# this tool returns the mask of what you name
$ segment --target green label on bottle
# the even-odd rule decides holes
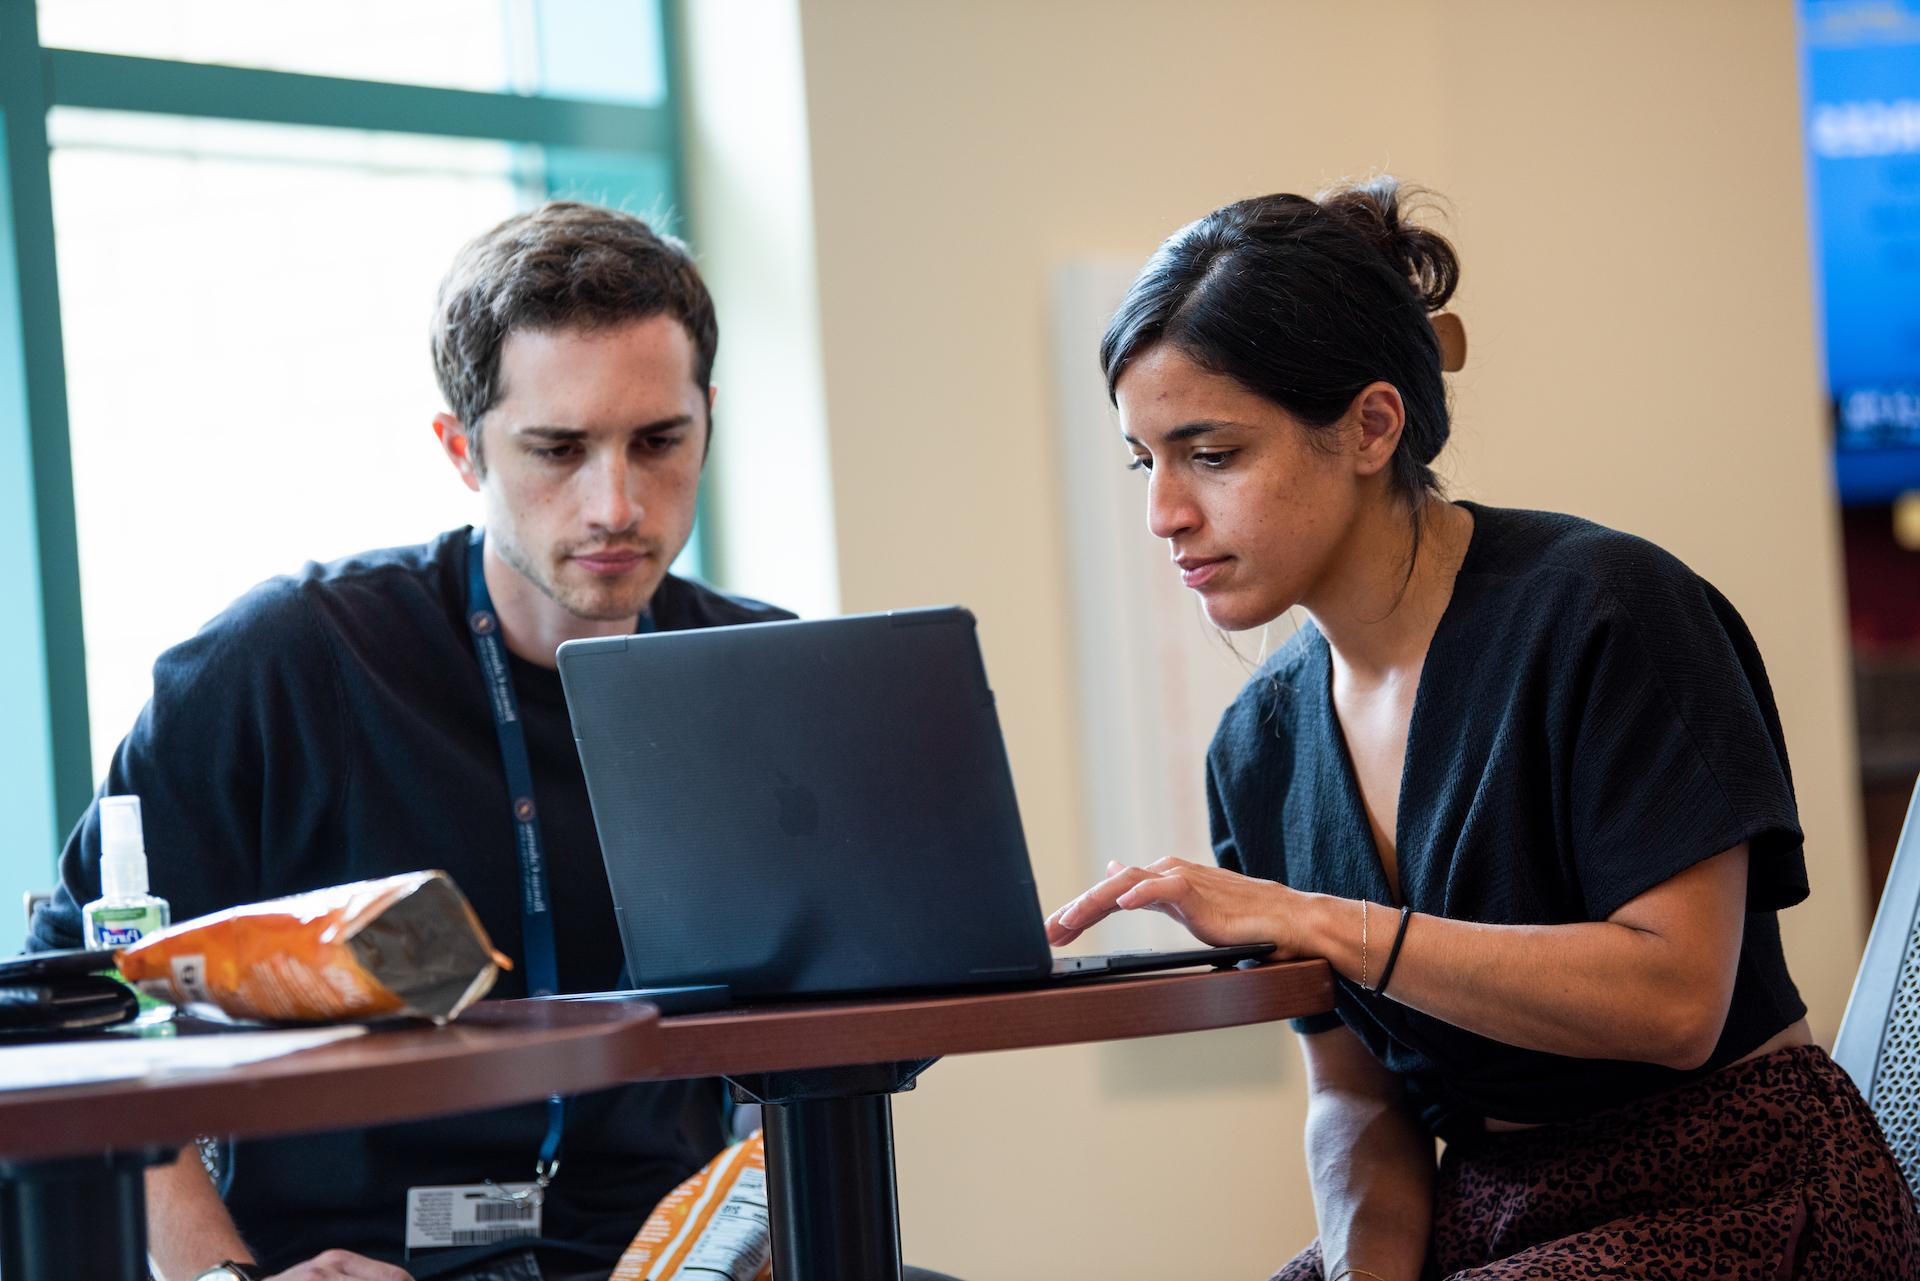
[[[156,905],[130,906],[89,906],[85,915],[88,947],[98,948],[117,948],[131,946],[147,935],[166,927],[167,921],[163,910]]]

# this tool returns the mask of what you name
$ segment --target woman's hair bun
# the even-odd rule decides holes
[[[1338,185],[1316,193],[1315,202],[1328,214],[1383,254],[1409,281],[1429,312],[1444,308],[1459,283],[1460,261],[1446,237],[1410,222],[1407,215],[1433,201],[1432,195],[1420,187],[1402,186],[1395,177],[1384,174],[1364,181]]]
[[[1408,220],[1410,206],[1438,204],[1423,192],[1387,176],[1307,196],[1285,192],[1247,198],[1219,208],[1170,235],[1141,270],[1108,326],[1099,351],[1110,397],[1117,401],[1121,376],[1135,359],[1164,342],[1209,372],[1228,377],[1286,411],[1307,430],[1322,431],[1335,427],[1367,386],[1383,381],[1397,388],[1405,406],[1405,423],[1392,459],[1391,488],[1419,511],[1426,495],[1440,490],[1430,465],[1449,438],[1451,421],[1444,378],[1449,354],[1434,316],[1456,290],[1460,260],[1444,237]]]

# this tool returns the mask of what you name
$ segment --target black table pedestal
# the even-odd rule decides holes
[[[774,1273],[782,1281],[901,1281],[902,1268],[889,1096],[913,1087],[915,1078],[932,1060],[730,1077],[738,1100],[763,1104]]]
[[[147,1167],[172,1161],[176,1151],[157,1147],[100,1156],[24,1162],[0,1162],[0,1277],[8,1281],[71,1281],[75,1278],[103,1281],[147,1281],[148,1271],[144,1178]]]

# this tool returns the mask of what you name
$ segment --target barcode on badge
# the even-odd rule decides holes
[[[450,1234],[450,1244],[455,1246],[489,1244],[500,1241],[528,1235],[521,1225],[482,1229],[453,1230]]]
[[[476,1223],[485,1223],[512,1220],[518,1223],[533,1219],[536,1207],[529,1201],[495,1201],[475,1203],[472,1207]]]

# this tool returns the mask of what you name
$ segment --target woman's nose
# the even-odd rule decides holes
[[[1167,541],[1194,528],[1198,522],[1198,514],[1185,487],[1162,470],[1155,470],[1151,475],[1148,488],[1148,523],[1150,532],[1156,537]]]

